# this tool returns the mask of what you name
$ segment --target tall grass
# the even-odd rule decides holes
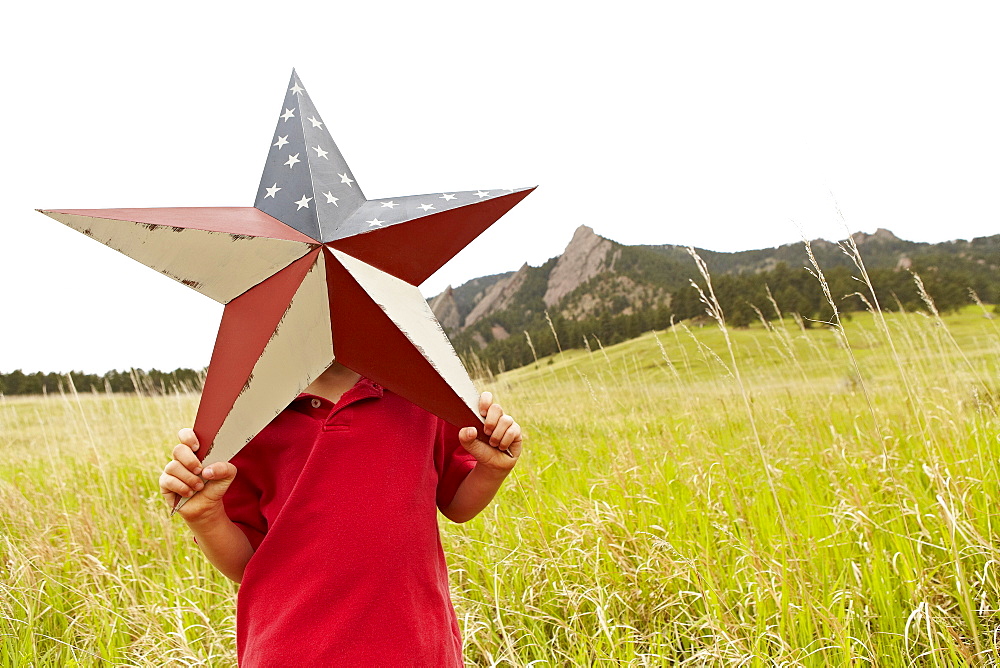
[[[743,391],[718,358],[701,352],[703,346],[725,354],[728,344],[718,328],[704,328],[673,340],[652,334],[607,350],[607,357],[577,351],[500,377],[498,391],[531,429],[530,454],[490,517],[447,531],[471,653],[486,663],[522,665],[534,661],[586,664],[607,660],[637,664],[752,665],[937,665],[990,664],[997,660],[997,502],[998,407],[976,378],[997,378],[1000,348],[982,316],[971,311],[938,319],[916,314],[884,314],[886,331],[897,339],[898,363],[888,351],[882,327],[869,313],[843,323],[848,339],[829,329],[799,330],[792,322],[728,333],[734,366],[743,370]],[[756,439],[744,406],[748,400],[760,429]]]
[[[526,453],[495,504],[465,526],[441,523],[469,663],[488,665],[806,665],[943,666],[1000,664],[1000,542],[995,531],[998,499],[1000,335],[978,306],[958,314],[873,312],[839,320],[839,327],[809,326],[791,316],[744,330],[725,328],[724,315],[704,327],[692,322],[605,349],[595,340],[589,351],[570,350],[491,379],[490,387],[528,430]],[[68,391],[63,397],[0,399],[0,665],[232,665],[234,587],[207,565],[178,519],[170,520],[155,486],[175,431],[192,420],[197,396],[126,397]]]
[[[168,518],[154,481],[168,457],[167,443],[177,424],[189,424],[198,399],[195,395],[161,397],[72,394],[45,398],[7,398],[0,402],[0,602],[0,666],[183,665],[224,665],[233,659],[233,589],[207,564],[181,526]]]

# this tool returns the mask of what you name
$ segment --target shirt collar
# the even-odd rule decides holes
[[[382,398],[385,388],[362,375],[357,382],[341,396],[339,400],[334,404],[325,398],[306,392],[300,393],[292,403],[292,407],[302,408],[304,404],[309,406],[314,399],[319,400],[324,408],[339,407],[364,398]]]

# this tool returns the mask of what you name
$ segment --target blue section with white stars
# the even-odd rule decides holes
[[[483,191],[459,191],[444,193],[398,197],[387,199],[367,201],[350,216],[338,229],[330,241],[417,219],[517,192],[521,192],[530,188]]]
[[[401,223],[528,189],[479,190],[398,197],[392,199],[366,200],[351,171],[297,75],[293,69],[257,194],[255,207],[319,242],[323,243]]]

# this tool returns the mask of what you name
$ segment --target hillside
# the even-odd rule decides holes
[[[671,245],[624,245],[598,235],[588,226],[579,226],[563,253],[540,266],[523,265],[518,271],[478,278],[430,299],[433,310],[463,356],[476,356],[495,368],[514,368],[557,349],[610,344],[702,314],[704,309],[689,281],[699,275],[687,248]],[[903,240],[883,228],[872,234],[857,233],[852,236],[876,288],[876,297],[888,308],[923,309],[911,272],[919,273],[938,307],[946,311],[971,303],[970,288],[986,303],[1000,303],[1000,235],[934,244]],[[804,244],[789,244],[778,247],[728,253],[696,248],[712,273],[715,290],[732,325],[743,326],[760,317],[775,318],[779,312],[796,314],[807,322],[829,318],[831,311],[817,280],[803,268],[810,265]],[[810,244],[842,311],[863,310],[864,302],[855,295],[860,286],[852,277],[857,269],[838,244],[818,239]]]

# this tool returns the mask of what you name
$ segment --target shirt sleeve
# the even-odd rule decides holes
[[[476,466],[476,458],[462,447],[458,437],[459,428],[439,419],[435,447],[435,463],[438,475],[438,481],[436,499],[438,508],[443,509],[450,505],[459,487],[469,473]]]
[[[267,522],[260,510],[261,491],[253,481],[253,462],[236,456],[232,461],[237,468],[238,473],[223,497],[223,504],[227,515],[245,534],[254,550],[259,546],[267,532]]]

